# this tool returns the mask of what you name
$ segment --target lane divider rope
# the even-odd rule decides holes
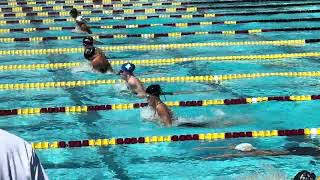
[[[320,52],[307,52],[305,53],[296,53],[278,54],[274,54],[252,55],[245,55],[223,56],[216,56],[200,57],[196,57],[174,58],[152,59],[137,60],[131,59],[133,60],[111,60],[111,62],[110,62],[113,66],[117,65],[121,65],[125,63],[130,62],[137,65],[153,66],[156,65],[170,65],[176,63],[190,62],[197,61],[257,61],[272,60],[277,59],[292,58],[313,57],[320,57]],[[70,65],[75,67],[78,65],[77,62],[73,62],[75,63],[74,64]],[[39,68],[44,67],[47,65],[45,64],[43,65],[39,64]],[[60,65],[58,65],[52,64],[53,69],[56,65],[58,69]],[[12,68],[16,67],[13,64]],[[18,69],[18,64],[17,67]]]
[[[217,31],[207,31],[185,32],[178,32],[164,33],[160,33],[154,34],[156,33],[144,34],[103,34],[91,36],[94,38],[97,39],[115,39],[138,38],[144,38],[148,39],[165,37],[172,38],[178,38],[184,36],[204,35],[221,34],[225,35],[248,34],[266,33],[273,32],[289,32],[312,31],[319,31],[320,27],[304,27],[302,28],[290,28],[268,29],[261,29],[239,30]],[[82,36],[58,36],[36,37],[32,37],[10,38],[0,38],[0,42],[6,43],[19,42],[29,42],[50,41],[55,40],[62,41],[78,39],[82,39],[87,36],[83,35],[80,35]]]
[[[148,78],[139,78],[142,83],[147,83],[164,82],[168,83],[183,82],[219,82],[229,80],[251,78],[270,77],[274,76],[283,77],[320,77],[320,71],[307,71],[305,72],[275,72],[265,73],[237,74],[215,75],[191,76],[164,77]],[[98,85],[110,85],[120,83],[124,83],[124,81],[119,79],[103,79],[99,80],[77,80],[73,81],[51,82],[42,82],[26,83],[4,84],[0,84],[0,90],[11,90],[32,89],[55,88],[65,88],[85,86]]]
[[[82,4],[97,3],[96,0],[50,0],[46,1],[34,0],[23,1],[9,0],[6,2],[4,2],[0,3],[0,5],[8,5],[12,6],[23,5],[38,5],[36,4],[42,5],[46,5],[63,4],[73,4],[80,3]],[[111,3],[115,2],[117,3],[136,2],[140,2],[140,1],[144,2],[148,2],[148,0],[103,0],[100,2],[104,4],[107,3]],[[98,2],[99,4],[99,1]]]
[[[84,113],[98,111],[123,110],[128,110],[137,109],[142,107],[146,107],[149,103],[130,103],[126,104],[119,104],[97,105],[70,106],[60,107],[54,107],[32,108],[14,109],[4,110],[0,110],[0,116],[19,115],[29,115],[51,113]],[[170,107],[190,107],[203,106],[226,105],[255,104],[270,101],[291,101],[289,102],[298,101],[312,101],[320,99],[320,95],[300,95],[298,96],[283,96],[261,97],[254,97],[230,99],[223,99],[205,100],[183,101],[177,101],[165,102],[166,105]]]
[[[251,20],[229,21],[207,21],[195,22],[173,23],[168,23],[160,24],[162,23],[150,24],[137,24],[115,25],[94,26],[90,26],[91,28],[106,29],[126,29],[139,28],[156,27],[163,26],[180,27],[201,26],[209,26],[219,24],[233,25],[238,24],[251,23],[255,22],[256,23],[268,23],[272,22],[277,23],[300,22],[316,22],[320,21],[320,18],[297,18],[293,19],[283,19],[261,20]],[[24,32],[26,33],[30,32],[39,31],[44,31],[48,30],[53,31],[72,30],[76,27],[72,26],[68,26],[60,27],[57,26],[53,27],[49,27],[27,28],[14,28],[0,29],[0,33]]]
[[[14,6],[29,5],[46,5],[65,4],[97,4],[95,0],[51,0],[47,1],[16,1],[0,2],[0,5]],[[229,0],[227,1],[216,1],[210,2],[212,1],[207,1],[207,3],[220,3],[224,4],[229,3],[250,2],[263,2],[263,1],[259,0]],[[99,3],[103,4],[118,3],[138,2],[140,2],[141,1],[137,0],[102,0]],[[291,2],[293,0],[267,0],[269,1],[265,1],[266,2],[287,2],[287,1]],[[151,3],[157,3],[155,2],[151,2],[147,0],[142,0],[141,2]],[[159,0],[161,1],[156,1],[159,2],[163,2],[163,0]]]
[[[316,136],[320,135],[320,128],[307,128],[303,129],[297,129],[275,130],[258,130],[252,131],[230,132],[222,132],[218,133],[212,132],[207,133],[189,134],[177,135],[157,136],[135,137],[110,138],[92,139],[79,140],[61,141],[63,140],[48,142],[50,141],[46,141],[36,142],[31,143],[34,149],[43,149],[70,148],[91,147],[89,148],[98,147],[103,147],[111,145],[118,145],[141,144],[169,143],[175,142],[188,141],[202,141],[225,140],[235,138],[263,138],[291,136]]]
[[[131,59],[133,60],[112,60],[110,63],[114,66],[121,65],[125,63],[130,62],[137,65],[153,66],[156,65],[170,65],[176,63],[190,62],[197,61],[257,61],[272,60],[277,59],[292,58],[313,57],[318,57],[320,56],[320,52],[308,52],[304,53],[296,53],[278,54],[274,54],[252,55],[245,55],[223,56],[216,56],[200,57],[196,57],[174,58],[152,59],[137,60]],[[39,64],[35,67],[37,68],[45,67],[48,65],[44,64]],[[59,68],[64,65],[58,64],[60,65],[51,64],[51,65],[54,69],[56,65],[58,69]],[[78,65],[75,61],[74,64],[70,65],[75,67]],[[13,64],[12,68],[16,67]],[[18,64],[17,67],[18,69]],[[50,64],[49,67],[50,69]]]
[[[130,9],[108,10],[91,10],[81,11],[81,15],[94,14],[106,14],[110,15],[121,14],[134,14],[138,13],[149,14],[166,13],[185,12],[199,12],[207,10],[228,9],[239,9],[262,8],[277,8],[284,7],[307,6],[320,5],[320,2],[312,2],[310,3],[302,3],[282,4],[278,4],[260,5],[256,5],[234,6],[222,6],[214,7],[210,6],[194,7],[176,7],[178,8],[173,7],[167,8],[156,8],[134,9]],[[14,17],[31,16],[43,17],[54,16],[70,16],[68,11],[63,11],[62,12],[61,6],[57,6],[61,8],[54,8],[52,12],[42,12],[12,13],[2,13],[1,12],[0,17]],[[60,12],[57,11],[61,10]]]
[[[146,16],[146,15],[133,16],[109,17],[89,17],[87,18],[89,22],[97,22],[103,20],[144,20],[154,18],[159,18],[163,19],[172,18],[186,19],[199,18],[210,18],[228,16],[246,16],[263,15],[286,14],[291,14],[314,13],[319,13],[320,11],[320,10],[291,10],[289,11],[274,11],[252,12],[229,13],[227,13],[211,14],[213,13],[193,14],[168,14],[150,15]],[[14,20],[0,20],[0,25],[11,24],[26,24],[37,23],[50,24],[58,22],[73,22],[75,21],[71,18],[48,18],[44,19],[34,19],[28,20],[24,19]],[[18,13],[17,12],[16,17],[25,17],[27,13]],[[87,15],[92,14],[90,11],[82,11],[82,15]],[[67,12],[59,12],[60,15],[65,14],[65,16],[68,16]],[[2,16],[0,13],[0,17]],[[39,15],[41,14],[37,14],[37,16]]]
[[[217,1],[216,2],[198,1],[194,1],[192,2],[165,2],[145,3],[137,3],[117,4],[103,4],[73,5],[65,5],[45,6],[24,7],[18,7],[20,6],[14,7],[0,7],[0,12],[15,12],[13,13],[22,12],[32,12],[39,11],[44,12],[48,11],[48,12],[60,10],[70,10],[73,8],[75,8],[79,10],[96,9],[115,8],[120,9],[128,7],[134,7],[155,6],[181,6],[190,5],[209,4],[207,3],[211,4],[222,3]]]
[[[315,43],[320,42],[320,39],[309,39],[303,40],[286,40],[264,41],[250,41],[228,42],[216,42],[194,43],[168,44],[139,45],[117,46],[104,46],[98,47],[105,51],[126,51],[130,50],[135,51],[160,50],[169,49],[179,49],[193,47],[205,47],[228,46],[244,46],[261,45],[296,46],[301,46],[307,43]],[[53,54],[79,53],[82,53],[84,50],[82,46],[77,48],[65,48],[43,49],[24,49],[16,50],[18,49],[4,50],[0,50],[0,56],[17,55],[26,56],[30,55]],[[19,65],[15,66],[15,65],[0,66],[3,69],[10,70],[44,68],[42,64],[38,65],[23,65],[19,66]],[[60,68],[60,64],[56,66]],[[48,65],[44,66],[52,67]]]

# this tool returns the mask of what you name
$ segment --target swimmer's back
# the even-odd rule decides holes
[[[111,71],[109,72],[113,71],[113,70],[103,51],[99,48],[95,48],[95,54],[93,58],[95,60],[92,63],[93,68],[97,70],[102,73],[107,73],[105,72]]]
[[[22,139],[18,137],[0,129],[0,179],[3,180],[9,179],[24,180],[30,180],[28,179],[37,180],[44,180],[48,179],[48,178],[43,169],[36,154],[35,153],[31,145]]]

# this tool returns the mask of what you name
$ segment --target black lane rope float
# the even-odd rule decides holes
[[[135,24],[117,25],[95,26],[90,26],[91,28],[104,29],[124,29],[139,28],[143,28],[159,26],[166,26],[179,27],[200,26],[206,26],[220,24],[240,24],[257,22],[262,23],[278,23],[299,22],[320,22],[320,18],[296,18],[294,19],[283,19],[261,20],[251,20],[229,21],[214,21],[192,22],[176,23],[152,24]],[[0,33],[22,32],[28,33],[26,32],[43,31],[49,30],[56,31],[67,30],[71,30],[75,28],[74,26],[66,26],[62,27],[50,27],[28,28],[16,28],[4,29],[0,29]]]
[[[130,9],[108,10],[97,10],[87,11],[91,14],[126,14],[143,13],[147,14],[164,13],[185,12],[195,12],[207,10],[229,9],[243,9],[264,8],[275,8],[286,7],[305,6],[309,6],[320,5],[320,2],[313,2],[311,3],[300,3],[282,4],[260,5],[256,5],[234,6],[222,6],[214,7],[210,6],[196,7],[189,7],[167,8],[159,8],[137,9]],[[63,12],[62,15],[59,11],[56,11],[52,12],[39,12],[41,13],[34,12],[22,13],[26,16],[39,16],[43,17],[52,16],[69,16],[69,13]],[[4,17],[16,17],[16,13],[2,13],[1,16]],[[58,8],[54,10],[59,10],[59,8]],[[18,15],[19,18],[22,15]]]
[[[97,4],[95,5],[104,4],[118,3],[137,2],[141,2],[138,0],[56,0],[54,1],[50,0],[48,1],[14,1],[4,2],[0,2],[0,5],[7,6],[12,6],[31,5],[45,5],[64,4]],[[218,4],[222,3],[223,4],[230,3],[249,2],[295,2],[298,0],[269,0],[265,1],[261,0],[230,0],[226,1],[206,1],[207,3],[214,4]],[[157,2],[143,1],[149,4],[163,2],[165,1],[155,1]],[[122,5],[126,6],[125,4]],[[179,1],[174,1],[177,2]]]
[[[212,18],[216,17],[235,16],[244,16],[265,15],[286,14],[292,14],[313,13],[319,13],[320,11],[320,10],[293,10],[289,11],[271,11],[257,12],[235,13],[221,13],[215,14],[211,13],[197,14],[173,14],[151,15],[146,16],[144,15],[138,16],[134,16],[112,17],[88,17],[87,19],[91,22],[97,22],[103,20],[143,20],[155,18],[177,18],[182,19],[203,18]],[[0,20],[0,25],[9,24],[21,24],[40,23],[49,24],[57,22],[73,22],[75,21],[71,18],[49,18],[45,19],[34,19],[28,20],[24,19],[16,20]],[[25,17],[27,13],[21,13],[21,17]]]
[[[292,28],[270,29],[259,29],[243,30],[239,30],[231,31],[233,30],[225,31],[208,31],[186,32],[181,32],[163,33],[153,34],[155,33],[145,34],[108,34],[98,35],[92,36],[96,39],[114,39],[137,38],[158,38],[165,37],[176,38],[184,36],[195,35],[202,35],[221,34],[225,35],[246,34],[254,34],[258,33],[275,32],[289,32],[312,31],[319,31],[320,27],[305,27],[301,28]],[[7,42],[5,43],[14,42],[25,42],[42,41],[61,40],[65,40],[82,39],[87,36],[85,35],[81,35],[83,36],[58,36],[40,37],[36,37],[8,38],[0,38],[0,42]]]

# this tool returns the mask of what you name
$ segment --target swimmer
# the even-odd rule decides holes
[[[121,66],[121,70],[119,71],[118,75],[121,75],[121,78],[125,81],[127,86],[132,92],[138,96],[138,97],[143,98],[147,96],[147,94],[143,85],[141,82],[133,73],[135,69],[135,65],[131,63],[126,63]]]
[[[101,49],[92,46],[90,47],[85,48],[84,52],[84,56],[89,62],[90,60],[93,69],[98,71],[102,73],[111,72],[113,72],[112,66],[111,65],[107,59],[105,55]]]
[[[208,147],[196,148],[197,150],[206,149],[233,149],[238,151],[242,153],[236,154],[227,154],[210,156],[203,159],[228,158],[237,158],[251,156],[283,156],[288,155],[305,156],[309,156],[320,157],[320,150],[319,148],[311,147],[298,147],[300,146],[295,147],[291,147],[281,151],[267,150],[258,150],[250,144],[248,143],[242,143],[236,146],[224,147]]]
[[[10,179],[29,180],[47,180],[48,178],[41,164],[37,155],[32,147],[29,143],[18,137],[5,131],[0,129],[0,179],[3,180]]]
[[[84,37],[82,41],[82,43],[84,47],[85,48],[94,46],[94,44],[100,45],[105,44],[99,41],[94,40],[91,36],[86,36],[88,37]],[[102,51],[101,48],[100,51]]]
[[[82,43],[85,49],[86,48],[93,47],[94,41],[94,39],[90,36],[86,36],[88,37],[84,37]]]
[[[158,119],[166,126],[172,126],[174,119],[173,120],[173,115],[171,111],[167,106],[167,105],[162,102],[160,98],[160,95],[162,92],[160,85],[156,84],[157,85],[150,85],[146,90],[147,95],[148,93],[147,100],[148,104],[155,112],[155,116],[159,118],[156,119]]]
[[[304,170],[302,171],[301,171],[298,173],[297,174],[294,178],[293,180],[316,180],[316,175],[313,173],[311,173],[305,170]]]
[[[74,19],[76,23],[76,29],[74,29],[78,32],[84,32],[90,34],[92,34],[92,32],[89,27],[86,23],[87,23],[85,19],[81,16],[79,16],[79,13],[77,9],[75,8],[73,8],[69,13],[72,18],[74,18]]]

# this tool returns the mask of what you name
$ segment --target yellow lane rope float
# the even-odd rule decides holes
[[[317,39],[303,39],[299,40],[286,40],[264,41],[250,41],[228,42],[215,42],[193,43],[169,44],[164,44],[142,45],[135,45],[113,46],[103,46],[98,47],[105,51],[146,51],[153,50],[176,49],[180,49],[192,47],[205,47],[228,46],[246,46],[261,45],[296,46],[300,46],[309,43],[318,42]],[[84,49],[81,46],[76,48],[64,48],[42,49],[22,49],[18,50],[14,49],[8,50],[0,50],[0,56],[17,55],[25,56],[30,55],[58,54],[77,53],[82,53]]]
[[[298,53],[276,54],[250,55],[245,55],[223,56],[219,56],[199,57],[195,57],[173,58],[154,59],[124,60],[111,60],[111,64],[114,66],[121,65],[128,62],[138,65],[152,66],[157,65],[166,65],[170,64],[187,62],[200,61],[260,61],[290,58],[316,57],[320,57],[320,52],[307,52],[305,53]],[[25,64],[19,65],[6,65],[0,66],[0,70],[11,70],[34,69],[42,69],[46,68],[51,69],[56,69],[68,67],[76,67],[82,64],[79,62],[75,62],[71,63],[65,63],[43,64],[33,64],[29,65]]]
[[[226,16],[246,16],[263,15],[286,14],[291,14],[314,13],[319,13],[320,11],[320,10],[291,10],[289,11],[269,11],[257,12],[235,13],[218,13],[212,14],[214,13],[192,14],[191,13],[185,14],[170,14],[148,15],[126,16],[119,16],[113,17],[115,16],[107,17],[91,17],[85,18],[90,22],[96,22],[104,20],[124,20],[122,21],[131,20],[144,20],[153,18],[166,19],[170,18],[181,19],[205,18],[212,18]],[[34,19],[28,20],[20,19],[0,20],[0,25],[11,24],[31,24],[37,23],[50,24],[58,22],[73,22],[75,21],[71,18],[47,18],[43,19]],[[15,16],[18,17],[24,17],[28,14],[24,13],[16,13]],[[91,12],[85,12],[82,12],[84,15],[91,14]],[[47,12],[41,13],[43,12],[39,12],[36,14],[40,13],[43,14],[47,14]],[[0,14],[0,18],[1,17],[5,15]],[[65,13],[67,12],[62,12]]]
[[[104,29],[128,29],[139,28],[156,27],[163,26],[180,27],[201,26],[209,26],[219,24],[223,24],[232,25],[239,24],[256,22],[267,23],[272,22],[276,23],[299,22],[309,22],[320,21],[320,18],[298,18],[294,19],[290,18],[292,19],[283,19],[261,20],[251,20],[229,21],[207,21],[195,22],[173,23],[166,23],[160,24],[162,23],[150,24],[124,24],[126,25],[120,24],[113,25],[95,26],[90,26],[91,28]],[[49,27],[27,28],[10,28],[0,29],[0,33],[25,32],[26,33],[38,31],[53,31],[72,30],[76,27],[72,26],[56,26],[54,27]]]
[[[75,3],[90,4],[94,3],[97,1],[91,0],[50,0],[46,1],[32,0],[24,1],[8,0],[8,1],[0,3],[0,5],[18,6],[21,5],[54,5],[59,3],[68,4],[77,4]],[[148,0],[110,0],[101,0],[101,4],[118,3],[137,2],[148,2]],[[160,1],[161,3],[161,0]]]
[[[282,32],[291,32],[314,31],[319,31],[320,27],[304,27],[302,28],[290,28],[268,29],[256,29],[240,30],[218,31],[204,31],[182,32],[177,32],[161,33],[137,34],[104,34],[94,35],[95,40],[96,39],[116,39],[137,38],[151,39],[156,38],[180,38],[183,36],[190,36],[207,35],[224,34],[222,35],[255,34],[259,33]],[[51,36],[41,37],[43,36],[35,37],[26,37],[4,38],[0,38],[0,42],[8,43],[17,42],[34,42],[49,41],[56,40],[60,41],[73,40],[82,39],[87,36],[81,35],[83,36]]]
[[[320,135],[320,128],[306,128],[304,129],[294,129],[272,130],[259,130],[251,131],[229,132],[213,132],[193,134],[166,135],[160,136],[158,135],[142,137],[124,137],[112,138],[114,137],[95,139],[73,140],[67,141],[59,140],[48,142],[50,141],[40,141],[32,143],[32,147],[39,150],[42,149],[72,148],[88,147],[87,148],[102,147],[118,145],[143,144],[145,145],[149,144],[162,143],[169,143],[185,141],[206,141],[225,140],[233,138],[263,138],[293,136],[316,136]]]
[[[237,79],[253,78],[270,77],[274,76],[283,77],[320,77],[320,71],[307,71],[305,72],[280,72],[258,73],[235,74],[215,75],[193,76],[162,77],[150,78],[140,78],[140,81],[144,83],[165,82],[165,83],[188,82],[218,82]],[[53,82],[41,82],[27,83],[5,84],[0,84],[0,90],[11,90],[32,89],[55,88],[66,88],[83,86],[102,85],[110,85],[120,83],[124,83],[124,80],[106,79],[102,79],[98,80],[77,80],[73,81]]]
[[[141,7],[150,6],[148,7],[171,6],[169,7],[175,6],[196,5],[207,4],[218,3],[216,2],[197,1],[194,1],[190,2],[161,2],[145,3],[147,2],[139,3],[141,2],[136,3],[110,4],[111,3],[105,4],[90,4],[64,5],[44,6],[24,6],[22,7],[18,5],[14,7],[2,7],[0,8],[0,12],[11,12],[15,13],[26,12],[34,12],[36,11],[47,12],[59,10],[67,10],[67,11],[73,8],[75,8],[78,10],[103,9],[107,9],[114,8],[119,9],[135,7]]]
[[[10,1],[0,2],[0,5],[5,6],[17,6],[28,5],[32,6],[37,5],[48,5],[65,4],[69,5],[78,4],[90,5],[92,4],[96,5],[103,4],[111,4],[116,3],[120,4],[125,5],[129,2],[133,2],[134,3],[129,3],[128,7],[129,6],[131,6],[130,4],[137,4],[141,2],[143,2],[146,4],[156,4],[151,6],[158,6],[157,4],[160,2],[166,3],[165,1],[161,0],[157,0],[156,2],[152,1],[144,0],[101,0],[98,4],[96,1],[92,0],[58,0],[40,1],[36,0],[38,1]],[[249,2],[257,2],[260,0],[229,0],[225,1],[203,1],[203,3],[205,2],[209,4],[225,4],[230,3]],[[176,1],[172,3],[182,3]],[[273,1],[280,1],[278,0],[270,0]],[[189,2],[181,2],[184,3],[191,3]]]
[[[319,2],[308,2],[306,3],[301,3],[279,4],[257,5],[228,6],[208,6],[194,7],[196,6],[182,7],[156,8],[134,9],[128,9],[106,10],[89,10],[81,11],[81,15],[96,14],[105,14],[109,15],[118,14],[134,14],[138,13],[149,14],[165,13],[188,12],[186,13],[195,12],[199,12],[208,10],[227,9],[239,9],[262,8],[270,8],[289,7],[293,7],[319,5]],[[49,16],[69,16],[69,12],[63,11],[63,6],[52,6],[54,11],[48,12],[32,12],[22,13],[22,7],[17,7],[13,10],[18,13],[2,13],[0,17],[22,17],[22,14],[26,16],[48,17]]]

